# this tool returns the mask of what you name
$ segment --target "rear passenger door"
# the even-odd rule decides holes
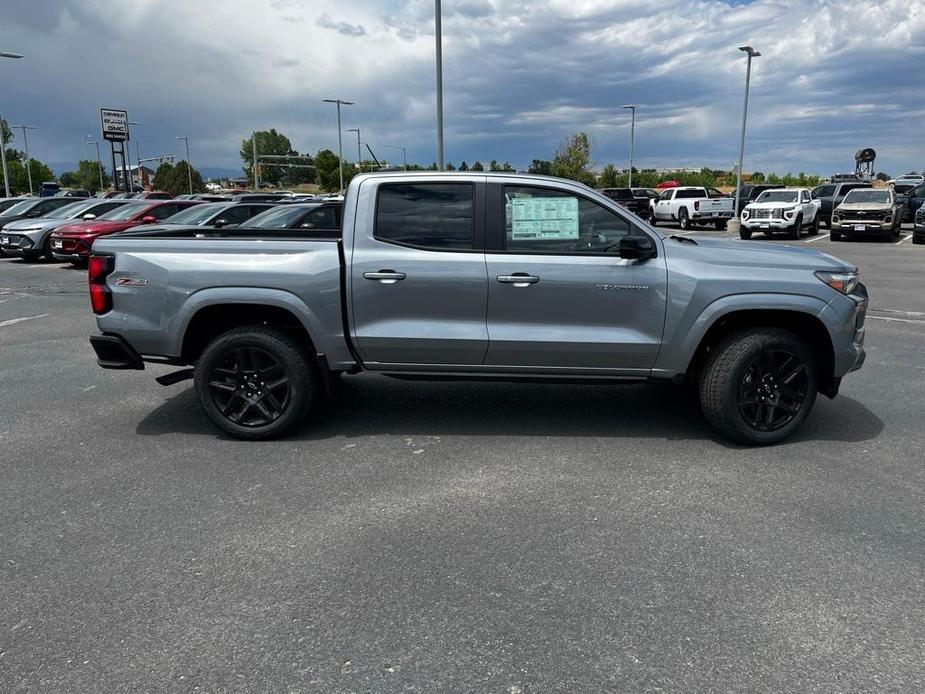
[[[483,244],[485,179],[460,179],[440,181],[368,181],[361,189],[353,240],[352,257],[348,257],[352,327],[356,345],[368,368],[375,369],[427,367],[482,364],[488,348],[486,317],[488,290]]]

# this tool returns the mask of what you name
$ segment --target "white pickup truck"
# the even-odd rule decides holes
[[[652,202],[652,211],[651,224],[655,225],[659,222],[677,222],[683,231],[695,224],[713,224],[717,230],[725,229],[727,222],[733,218],[734,200],[714,188],[683,186],[668,189],[661,193],[658,199]]]

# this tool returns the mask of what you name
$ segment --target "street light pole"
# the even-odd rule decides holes
[[[10,126],[11,129],[16,128],[21,129],[23,133],[26,163],[27,176],[30,196],[33,196],[33,183],[31,177],[31,158],[29,152],[29,148],[27,135],[27,131],[33,129],[37,129],[37,126],[25,125],[17,125],[15,126]]]
[[[254,191],[259,193],[259,167],[257,149],[257,133],[255,130],[252,134],[252,152],[254,172]]]
[[[757,51],[751,46],[743,46],[738,48],[747,54],[747,67],[741,131],[739,154],[736,178],[736,188],[734,214],[734,219],[738,219],[740,213],[739,209],[742,171],[744,154],[748,101],[750,84],[750,75],[752,59],[761,55],[761,53]]]
[[[444,170],[444,145],[443,80],[442,37],[442,17],[441,0],[435,0],[435,41],[436,63],[436,92],[437,124],[437,162],[438,170]]]
[[[189,142],[187,136],[177,136],[175,139],[184,141],[186,148],[186,158],[188,173],[189,192],[191,196],[193,193],[193,188],[191,170],[190,157]]]
[[[403,154],[403,170],[407,172],[407,166],[406,147],[402,146],[390,145],[384,145],[389,148],[400,149]]]
[[[123,144],[125,155],[128,159],[128,166],[129,170],[128,173],[131,192],[134,192],[134,177],[131,172],[130,147],[124,144]],[[138,169],[137,173],[139,178],[139,187],[141,184],[141,180],[140,163],[136,162],[136,168]],[[129,126],[139,126],[141,123],[133,121],[129,121]],[[137,154],[137,143],[136,145],[136,156]]]
[[[630,155],[630,165],[629,172],[628,187],[632,189],[632,179],[634,164],[634,142],[635,120],[635,112],[638,105],[633,104],[629,105],[623,105],[622,108],[631,110],[631,132]]]
[[[361,147],[361,143],[360,128],[352,128],[347,130],[350,132],[355,132],[357,136],[357,145],[358,159],[357,163],[358,171],[362,173],[362,168],[361,164],[362,158]]]
[[[5,152],[6,147],[6,143],[3,139],[2,132],[0,132],[0,160],[2,160],[2,170],[4,181],[5,197],[11,197],[9,182],[9,176]],[[0,51],[0,57],[15,59],[21,59],[23,55],[11,52],[4,51]],[[0,115],[0,130],[2,130],[2,124],[4,121]]]
[[[340,192],[344,192],[343,159],[342,126],[341,125],[341,105],[352,105],[355,103],[338,99],[323,99],[323,102],[336,104],[337,110],[338,147],[340,186]]]

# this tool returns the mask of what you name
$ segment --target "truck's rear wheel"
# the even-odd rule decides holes
[[[817,393],[817,368],[813,353],[804,341],[789,331],[773,328],[753,328],[731,334],[713,350],[705,366],[700,384],[701,407],[708,422],[723,436],[738,443],[761,445],[777,443],[787,438],[805,421],[813,407]]]
[[[679,223],[681,230],[688,230],[691,226],[688,213],[686,209],[682,207],[679,211],[678,215]]]
[[[718,220],[714,222],[714,226],[716,230],[720,231],[725,230],[727,226],[727,222],[723,220]]]
[[[236,438],[255,440],[281,436],[301,422],[310,408],[318,391],[317,379],[305,350],[292,337],[281,331],[260,327],[241,327],[223,334],[208,345],[197,362],[195,370],[195,387],[201,406],[209,418],[219,429]]]

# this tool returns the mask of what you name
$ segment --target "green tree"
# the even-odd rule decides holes
[[[285,135],[271,128],[269,131],[256,131],[257,157],[264,155],[284,155],[295,154],[290,141]],[[271,183],[278,186],[287,168],[261,161],[260,166],[260,179]],[[244,164],[243,169],[250,183],[253,184],[253,136],[244,140],[241,146],[240,155]]]
[[[477,160],[471,167],[471,171],[482,172],[486,169],[484,166],[481,162]]]
[[[340,189],[339,168],[339,158],[329,148],[320,151],[315,155],[316,179],[321,189],[327,192],[332,192]],[[358,173],[356,166],[350,163],[344,162],[344,186],[348,185],[349,181]]]
[[[594,177],[588,168],[590,164],[591,146],[590,140],[587,134],[580,132],[571,135],[563,140],[555,154],[551,167],[551,175],[578,181],[590,185],[594,185]]]
[[[29,192],[29,173],[22,158],[12,158],[7,160],[7,168],[9,173],[11,193],[17,194]],[[37,159],[31,159],[29,169],[31,176],[33,192],[37,194],[39,190],[41,182],[55,180],[54,174],[47,166]],[[3,186],[3,180],[2,171],[0,171],[0,194],[2,194]]]
[[[552,164],[551,161],[545,160],[533,159],[528,168],[528,173],[540,175],[551,175],[551,168]]]
[[[498,172],[502,171],[501,166],[497,160],[493,159],[489,165],[489,172]]]
[[[152,187],[156,190],[163,191],[167,191],[172,181],[174,169],[174,165],[168,162],[163,162],[158,167],[152,181]]]
[[[599,188],[610,188],[619,187],[619,175],[615,167],[611,164],[607,164],[602,170],[597,182]]]
[[[882,181],[886,181],[890,180],[891,176],[888,174],[884,172],[880,172],[875,175],[876,180]]]
[[[449,171],[455,171],[457,170],[455,166],[455,165],[451,162],[446,165],[446,170]]]
[[[190,171],[192,175],[193,193],[200,193],[205,192],[205,187],[200,173],[194,168],[189,168],[187,162],[182,160],[164,172],[158,186],[158,174],[161,170],[160,166],[155,176],[154,187],[159,190],[163,190],[174,195],[188,194],[190,192],[189,177]]]
[[[59,178],[59,182],[62,186],[87,189],[93,193],[100,191],[100,167],[98,161],[94,160],[81,160],[78,164],[78,168],[74,171],[64,172]],[[103,170],[103,179],[104,187],[108,187],[111,181],[110,176]]]
[[[459,166],[458,170],[461,171],[469,171],[469,166],[465,160],[463,160]]]
[[[751,182],[756,183],[763,183],[766,179],[764,172],[757,171],[751,174]]]

